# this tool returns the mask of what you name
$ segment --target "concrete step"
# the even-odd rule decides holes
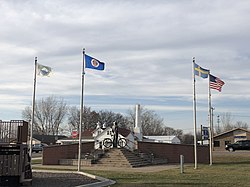
[[[151,164],[149,162],[141,158],[137,155],[132,152],[125,149],[112,149],[102,157],[97,163],[98,164],[107,164],[120,167],[123,166],[138,167],[147,165]]]
[[[150,165],[155,164],[153,165],[160,164],[166,164],[167,160],[166,159],[162,159],[156,158],[149,154],[144,153],[132,152],[124,148],[120,149],[111,149],[107,151],[103,152],[100,152],[101,157],[100,155],[99,159],[95,160],[91,159],[86,159],[86,158],[81,160],[81,165],[86,166],[95,166],[114,167],[138,167]],[[78,165],[78,159],[61,159],[59,162],[60,165]],[[97,151],[96,154],[98,154]]]

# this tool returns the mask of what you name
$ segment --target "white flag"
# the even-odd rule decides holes
[[[52,68],[50,68],[50,67],[39,64],[37,64],[37,75],[44,76],[50,76],[51,72],[52,72]]]

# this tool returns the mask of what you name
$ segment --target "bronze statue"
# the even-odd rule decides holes
[[[116,148],[117,148],[118,140],[118,123],[117,122],[113,122],[112,130],[113,134],[113,147]]]

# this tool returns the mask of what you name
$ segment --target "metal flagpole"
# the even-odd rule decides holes
[[[193,67],[192,73],[193,83],[193,112],[194,128],[194,169],[197,169],[197,145],[196,130],[197,132],[196,127],[196,122],[197,124],[196,119],[196,100],[195,85],[195,78],[194,69],[195,57],[193,57],[193,63],[192,67]]]
[[[35,106],[35,102],[36,88],[36,84],[37,68],[37,57],[35,57],[35,63],[34,78],[34,82],[33,93],[32,108],[31,124],[30,129],[30,156],[32,159],[32,148],[33,132],[34,116]]]
[[[211,104],[211,128],[212,128],[211,135],[212,139],[211,137],[212,141],[212,152],[214,149],[214,143],[213,139],[214,133],[214,122],[213,124],[214,120],[214,112],[213,111],[215,110],[214,106],[213,108]],[[212,96],[211,98],[211,102],[212,104]]]
[[[211,116],[212,118],[211,113],[211,95],[210,80],[210,70],[208,76],[209,83],[208,81],[208,114],[209,130],[209,139],[210,155],[210,165],[212,165],[212,127],[211,123],[212,119]]]
[[[80,171],[81,167],[81,156],[82,140],[82,131],[83,115],[83,107],[84,91],[84,84],[85,68],[85,49],[83,49],[83,62],[82,71],[81,88],[81,101],[80,112],[80,116],[79,133],[79,141],[78,158],[78,172]]]

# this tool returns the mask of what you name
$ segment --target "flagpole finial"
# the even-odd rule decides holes
[[[83,54],[85,52],[85,48],[82,48]]]
[[[195,61],[195,57],[191,58],[194,60],[192,61]]]
[[[35,57],[35,60],[37,60],[37,57]]]

